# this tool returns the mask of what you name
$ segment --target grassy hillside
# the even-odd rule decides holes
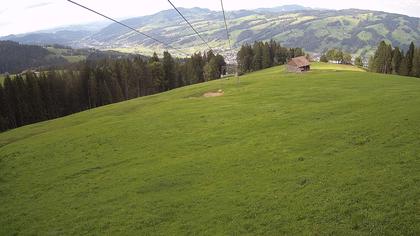
[[[60,56],[67,60],[70,63],[80,62],[81,61],[86,60],[87,56],[90,53],[88,49],[82,50],[73,49],[69,48],[61,48],[49,46],[50,47],[46,47],[46,49],[56,56]]]
[[[420,79],[366,73],[350,67],[338,68],[330,65],[316,64],[313,72],[298,75],[285,73],[283,67],[277,67],[241,77],[239,85],[235,79],[210,82],[88,111],[60,119],[20,128],[0,135],[0,235],[26,234],[55,235],[88,234],[108,234],[113,235],[146,234],[175,235],[179,234],[228,235],[323,234],[419,235],[420,189]],[[224,97],[203,98],[202,93],[224,89]]]

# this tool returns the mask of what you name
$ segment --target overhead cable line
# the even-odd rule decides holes
[[[187,56],[190,54],[184,52],[179,49],[172,46],[164,42],[138,30],[126,24],[107,16],[92,9],[78,3],[71,0],[66,0],[69,2],[87,10],[92,12],[105,18],[114,22],[131,30],[150,39],[163,45],[170,49],[174,50]]]
[[[227,23],[226,16],[224,8],[223,0],[221,0],[221,5],[224,19],[225,27],[227,35],[227,37],[229,44],[230,51],[232,51],[231,41],[230,38],[230,34],[229,32]]]
[[[193,26],[184,16],[176,7],[170,0],[167,1],[172,5],[172,6],[184,20],[193,30],[199,37],[207,46],[209,49],[213,51],[213,50],[206,40],[204,40],[204,39],[200,34]]]

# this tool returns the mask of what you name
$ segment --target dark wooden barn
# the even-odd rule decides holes
[[[290,72],[300,73],[303,72],[310,71],[310,64],[309,60],[304,56],[302,56],[300,57],[292,58],[287,64],[287,70]]]

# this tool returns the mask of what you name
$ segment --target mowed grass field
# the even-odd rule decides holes
[[[243,76],[238,84],[236,79],[213,81],[104,107],[58,119],[21,128],[0,134],[0,235],[299,235],[420,235],[420,79],[367,73],[351,67],[343,68],[325,64],[315,64],[312,72],[305,74],[288,74],[281,66]],[[202,98],[203,93],[224,89],[224,97]]]

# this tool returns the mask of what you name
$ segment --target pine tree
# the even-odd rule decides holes
[[[3,87],[1,83],[0,84],[0,132],[10,129],[9,128],[6,106],[6,100]]]
[[[284,47],[281,47],[279,44],[275,51],[274,60],[279,64],[284,64],[288,61],[290,53],[288,52],[291,50]]]
[[[253,71],[257,71],[262,69],[263,52],[262,43],[260,42],[255,42],[253,48],[252,47],[254,56],[252,61],[253,67]]]
[[[100,80],[99,82],[99,86],[98,90],[99,94],[98,93],[99,106],[108,105],[106,104],[111,104],[113,101],[112,95],[108,85],[107,84],[104,80]]]
[[[149,63],[158,62],[159,62],[159,59],[156,52],[154,52],[152,57],[150,58]]]
[[[163,69],[163,80],[161,86],[161,91],[165,91],[176,88],[177,84],[175,72],[175,63],[172,57],[169,52],[165,51],[162,63]]]
[[[21,75],[19,75],[13,80],[16,84],[16,99],[17,103],[16,110],[16,118],[18,126],[20,126],[25,125],[30,123],[31,115],[29,108],[28,100],[24,98],[26,98],[28,92],[26,86],[25,81]]]
[[[392,57],[393,59],[392,52],[392,47],[391,45],[387,45],[385,49],[385,65],[384,72],[382,73],[391,74],[392,72]]]
[[[254,55],[253,56],[253,51],[250,45],[246,44],[244,45],[242,45],[241,48],[237,54],[238,68],[239,66],[240,73],[246,73],[252,71],[252,62]]]
[[[271,39],[269,44],[270,54],[271,61],[272,65],[277,65],[279,63],[276,57],[276,53],[277,49],[279,46],[275,40]]]
[[[373,65],[372,69],[374,72],[381,73],[391,73],[392,71],[392,48],[389,44],[388,46],[385,41],[382,41],[379,46],[376,52],[375,53],[373,61]]]
[[[272,60],[270,51],[270,47],[268,43],[264,43],[262,46],[262,61],[261,63],[262,69],[268,68],[272,66]]]
[[[5,110],[5,115],[7,118],[8,122],[8,126],[10,129],[18,127],[18,124],[16,118],[16,110],[15,110],[17,106],[16,95],[16,91],[14,83],[10,77],[6,75],[6,77],[3,83],[4,83],[4,102],[5,104],[3,109]]]
[[[400,68],[402,60],[402,55],[400,49],[397,47],[396,47],[393,52],[392,65],[392,73],[395,74],[399,74],[400,72]]]
[[[91,71],[89,76],[88,79],[88,86],[89,102],[89,106],[90,108],[94,108],[98,106],[98,83],[95,75],[95,71]]]
[[[409,74],[408,64],[407,59],[408,58],[404,57],[403,58],[401,61],[399,75],[406,76],[410,75]]]
[[[412,74],[413,64],[413,60],[415,52],[415,46],[413,42],[412,41],[409,47],[409,51],[408,49],[406,56],[406,61],[409,74],[410,75]]]
[[[416,48],[413,57],[413,65],[411,75],[416,77],[420,77],[420,48]]]
[[[113,102],[120,102],[125,100],[123,92],[120,84],[118,80],[117,79],[113,79],[109,82],[111,83],[110,89],[111,95],[112,93]]]
[[[149,92],[152,93],[156,93],[162,91],[160,90],[163,86],[163,79],[164,73],[162,65],[162,63],[158,62],[151,62],[153,63],[149,63],[148,67],[149,67],[152,84],[151,84]]]
[[[209,63],[214,56],[215,58],[215,56],[212,50],[209,50],[206,55],[206,59],[204,61],[207,63]]]
[[[220,77],[220,74],[218,69],[218,65],[215,57],[213,57],[210,61],[210,62],[205,65],[204,68],[204,77],[205,81],[208,81],[216,79]]]
[[[369,71],[374,72],[375,72],[375,61],[374,56],[370,56],[368,62],[368,67]]]
[[[226,74],[225,68],[223,68],[227,65],[224,59],[224,57],[218,54],[214,57],[214,58],[216,66],[217,66],[218,75],[217,79],[221,77],[221,76]]]
[[[191,65],[192,79],[192,83],[199,83],[204,82],[204,66],[205,64],[201,53],[195,53],[191,58]]]
[[[46,115],[44,109],[44,105],[42,100],[40,88],[37,79],[33,73],[28,73],[26,76],[27,91],[28,103],[30,111],[31,116],[30,123],[41,121],[46,119]]]

